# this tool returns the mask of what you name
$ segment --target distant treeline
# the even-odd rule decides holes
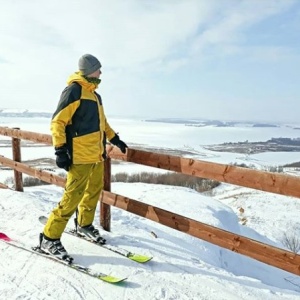
[[[281,145],[291,145],[300,146],[300,138],[270,138],[272,139],[267,141],[267,142],[274,143]]]

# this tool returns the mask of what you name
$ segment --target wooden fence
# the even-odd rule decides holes
[[[104,230],[110,230],[110,207],[114,206],[164,225],[222,247],[295,274],[300,275],[300,255],[244,237],[168,211],[119,195],[110,192],[110,173],[111,167],[110,158],[116,159],[173,171],[198,177],[210,179],[278,194],[300,198],[300,178],[288,175],[254,170],[228,165],[214,163],[151,152],[134,149],[128,149],[127,154],[122,154],[116,147],[106,146],[110,157],[105,163],[105,188],[100,197],[101,214],[99,219]],[[48,172],[36,169],[22,163],[20,151],[14,150],[18,155],[11,160],[0,155],[0,163],[13,169],[16,174],[24,173],[50,183],[64,187],[65,179]],[[40,134],[33,132],[4,127],[0,127],[0,134],[13,138],[13,147],[21,147],[14,139],[23,139],[51,145],[52,141],[50,135]],[[20,180],[21,176],[17,175],[14,180]],[[7,187],[0,183],[0,187]],[[17,188],[22,191],[23,186]]]

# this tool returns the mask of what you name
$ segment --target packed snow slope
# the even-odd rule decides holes
[[[77,263],[87,266],[96,271],[100,271],[117,276],[128,276],[128,280],[118,285],[109,284],[80,273],[57,263],[13,247],[4,242],[0,242],[1,259],[0,264],[0,299],[6,300],[13,299],[62,299],[66,300],[93,299],[132,300],[173,299],[213,299],[235,300],[248,299],[300,299],[299,289],[300,281],[299,277],[216,246],[122,210],[112,208],[112,234],[101,231],[110,244],[125,248],[131,251],[153,256],[153,260],[145,264],[139,264],[83,240],[64,234],[61,241]],[[299,200],[221,184],[210,196],[205,196],[187,188],[137,183],[113,183],[112,191],[226,230],[250,237],[282,248],[280,237],[288,223],[299,224],[296,212],[299,208]],[[10,190],[1,190],[0,205],[1,217],[0,230],[16,241],[30,247],[38,244],[38,235],[43,229],[37,218],[41,215],[48,215],[58,202],[63,192],[61,188],[49,185],[45,186],[25,188],[25,192],[21,193]],[[239,207],[244,206],[244,213],[247,220],[246,225],[241,225]],[[96,212],[95,224],[99,224],[99,211]],[[281,204],[276,214],[273,210],[274,205]],[[73,228],[73,219],[67,225]]]

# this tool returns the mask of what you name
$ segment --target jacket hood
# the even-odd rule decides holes
[[[67,80],[67,84],[70,85],[75,82],[76,82],[79,84],[84,88],[92,92],[96,89],[97,89],[99,84],[89,82],[84,78],[82,73],[79,71],[80,72],[76,72],[69,76],[69,77]]]

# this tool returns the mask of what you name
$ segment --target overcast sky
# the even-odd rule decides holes
[[[102,97],[107,116],[172,117],[233,120],[300,121],[300,1],[296,0],[93,0],[86,1],[66,0],[0,0],[0,108],[24,108],[54,111],[68,76],[78,70],[78,59],[82,54],[90,53],[98,57],[102,64],[102,81],[98,90]]]

